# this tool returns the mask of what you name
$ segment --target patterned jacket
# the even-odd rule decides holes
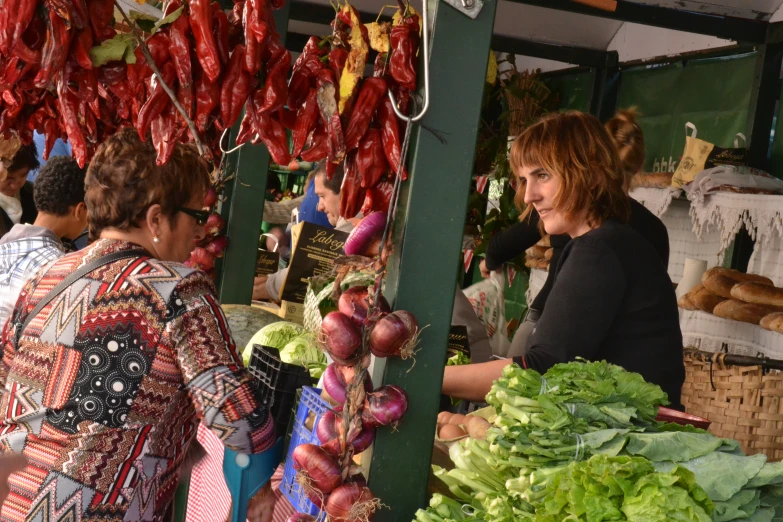
[[[101,240],[86,249],[63,257],[25,286],[2,336],[0,423],[0,450],[22,452],[30,462],[26,470],[9,478],[11,492],[0,512],[1,521],[161,521],[177,486],[180,465],[200,421],[212,429],[228,447],[239,451],[262,452],[275,442],[272,418],[255,398],[249,373],[244,370],[210,280],[202,273],[178,264],[145,257],[126,259],[103,266],[76,282],[43,309],[24,331],[17,350],[14,346],[14,324],[21,324],[39,300],[64,277],[95,258],[116,251],[140,248],[133,244],[115,240]]]

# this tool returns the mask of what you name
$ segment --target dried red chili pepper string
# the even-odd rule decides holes
[[[205,156],[205,149],[199,138],[195,124],[186,111],[180,103],[177,96],[169,86],[163,81],[163,77],[152,56],[146,44],[139,34],[135,24],[129,18],[117,0],[114,0],[114,5],[122,16],[126,24],[130,26],[135,38],[139,44],[139,47],[144,55],[147,64],[156,76],[162,87],[186,123],[191,134],[198,151],[201,156]]]

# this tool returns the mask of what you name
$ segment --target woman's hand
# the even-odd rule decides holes
[[[266,485],[259,490],[249,501],[247,513],[247,518],[249,522],[271,522],[274,513],[275,505],[275,496],[271,486],[271,480]]]
[[[479,266],[480,270],[481,276],[486,279],[490,277],[491,276],[491,272],[487,269],[486,264],[486,260],[482,259]]]

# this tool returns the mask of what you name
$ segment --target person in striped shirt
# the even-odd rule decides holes
[[[85,193],[84,188],[85,172],[70,156],[53,157],[41,170],[34,187],[34,199],[38,213],[34,224],[15,224],[7,234],[0,239],[0,328],[8,320],[22,288],[39,270],[65,254],[66,250],[60,238],[75,239],[87,226],[87,213],[84,201]]]

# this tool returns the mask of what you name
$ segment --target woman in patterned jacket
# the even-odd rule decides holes
[[[162,521],[177,486],[180,467],[200,421],[213,430],[226,445],[237,451],[256,453],[266,451],[275,441],[273,420],[253,394],[250,376],[244,369],[208,276],[183,265],[196,240],[203,238],[207,213],[201,209],[209,178],[206,166],[191,146],[178,145],[167,165],[156,167],[153,145],[141,141],[134,130],[126,129],[103,143],[91,163],[85,183],[91,246],[57,260],[25,286],[2,336],[2,362],[0,366],[0,451],[22,453],[29,466],[9,478],[10,493],[0,512],[1,521]],[[84,275],[40,310],[23,330],[17,345],[15,331],[50,290],[69,274],[99,258],[118,252],[128,252],[130,256],[104,265]],[[273,500],[267,501],[262,519],[271,519]]]

